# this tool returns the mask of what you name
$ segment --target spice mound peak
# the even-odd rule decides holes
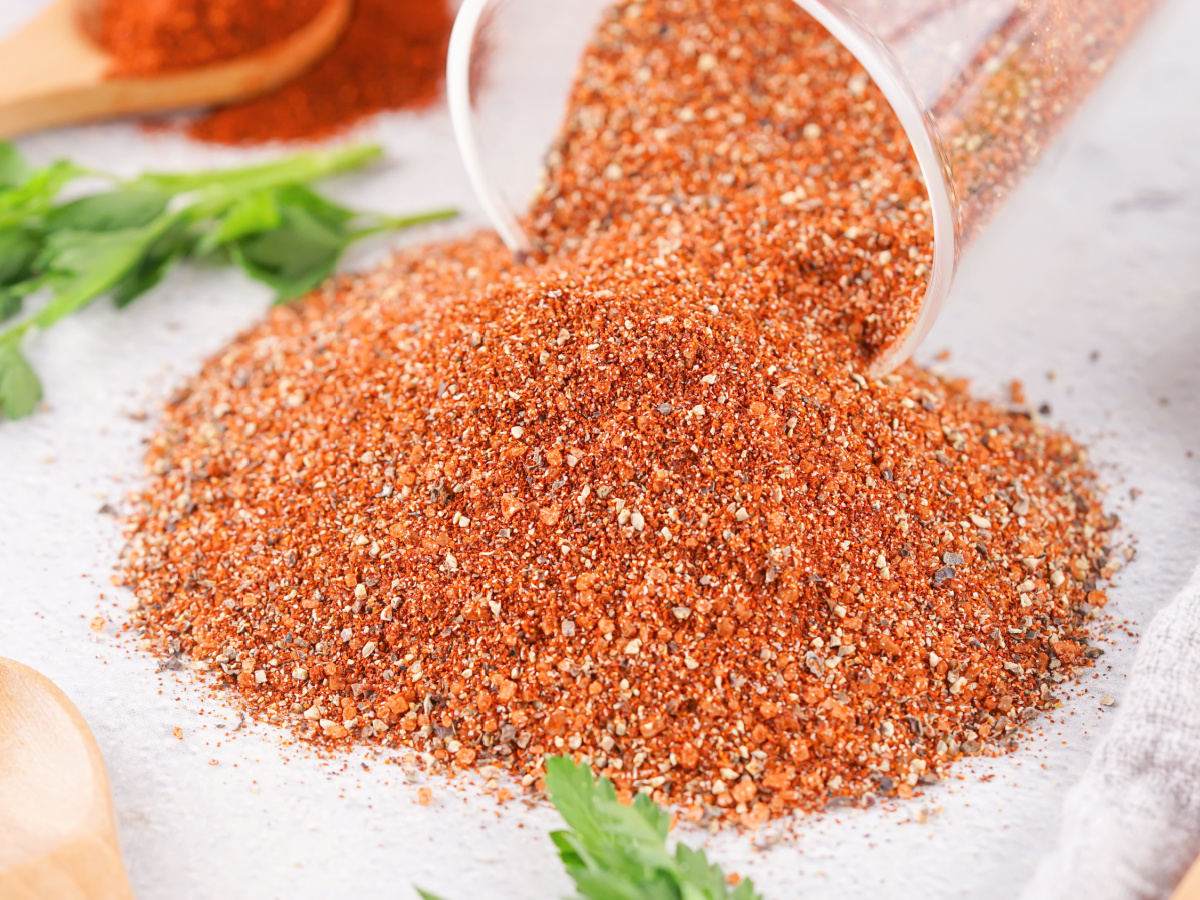
[[[762,297],[718,301],[720,283],[680,277],[654,264],[513,266],[492,236],[402,253],[390,267],[280,310],[213,360],[170,408],[149,456],[152,477],[131,520],[123,575],[141,602],[135,620],[157,651],[203,659],[251,712],[319,743],[367,742],[415,749],[434,768],[497,767],[534,786],[548,752],[584,757],[625,791],[648,790],[696,818],[754,823],[795,809],[910,795],[964,754],[1003,751],[1033,712],[1054,702],[1047,689],[1086,662],[1086,616],[1105,599],[1097,588],[1110,529],[1079,447],[1029,418],[968,397],[963,386],[908,367],[878,383],[858,374],[798,316],[762,317]]]

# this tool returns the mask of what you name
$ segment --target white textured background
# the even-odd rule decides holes
[[[359,757],[320,761],[282,746],[281,735],[258,725],[228,738],[236,719],[176,673],[160,673],[109,625],[97,640],[87,624],[97,614],[119,623],[121,595],[108,582],[121,542],[113,519],[97,513],[103,502],[117,504],[139,476],[142,447],[161,399],[208,355],[264,313],[269,295],[232,272],[183,271],[121,315],[100,304],[31,343],[29,354],[45,379],[49,410],[26,422],[0,424],[0,653],[43,670],[71,695],[93,727],[110,769],[124,851],[139,898],[405,898],[413,880],[454,899],[540,900],[563,894],[567,887],[544,833],[554,814],[516,802],[500,809],[474,792],[434,782],[435,804],[418,807],[415,788],[395,765],[363,768]],[[954,301],[926,345],[925,355],[950,348],[949,371],[971,376],[978,391],[999,397],[1013,377],[1023,379],[1032,402],[1051,404],[1050,420],[1090,444],[1118,511],[1138,542],[1138,559],[1119,579],[1109,610],[1142,628],[1188,578],[1200,543],[1200,324],[1200,2],[1176,2],[1089,114],[1055,168],[1000,218],[965,263]],[[1092,679],[1017,756],[958,768],[961,779],[897,809],[813,819],[768,851],[746,836],[724,836],[712,843],[722,861],[757,880],[772,899],[877,897],[884,888],[889,900],[1014,897],[1057,837],[1063,799],[1120,709],[1138,641],[1118,633]],[[382,118],[359,134],[386,142],[390,161],[370,174],[343,178],[336,188],[349,201],[399,212],[456,202],[469,214],[447,234],[479,223],[443,111]],[[21,143],[39,161],[63,154],[120,171],[239,162],[246,154],[200,147],[179,138],[113,125],[49,133]],[[42,6],[41,0],[2,0],[0,35]],[[1096,699],[1107,691],[1118,705],[1102,712]],[[141,409],[153,414],[148,423],[128,417]],[[350,260],[362,266],[379,245]]]

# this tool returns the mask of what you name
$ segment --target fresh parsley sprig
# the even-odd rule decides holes
[[[277,303],[305,295],[330,275],[347,246],[368,235],[452,217],[456,211],[442,210],[401,218],[357,212],[333,202],[309,188],[311,182],[364,165],[382,155],[379,146],[363,145],[300,154],[264,165],[188,174],[146,174],[126,181],[61,160],[39,169],[32,167],[12,144],[0,143],[0,322],[21,317],[27,298],[44,294],[48,299],[36,311],[0,332],[0,412],[12,420],[32,414],[42,396],[42,385],[20,349],[30,331],[46,329],[106,294],[121,309],[156,285],[176,263],[186,258],[234,264],[275,290]],[[59,202],[65,187],[81,178],[102,179],[108,188],[67,202]]]
[[[565,868],[577,887],[576,900],[763,900],[748,879],[731,888],[720,866],[709,862],[704,852],[677,843],[673,854],[666,848],[671,816],[644,794],[639,794],[630,806],[619,801],[611,781],[606,778],[596,779],[590,767],[564,757],[547,757],[545,780],[551,800],[569,828],[551,834]],[[439,900],[436,896],[418,888],[422,900]]]

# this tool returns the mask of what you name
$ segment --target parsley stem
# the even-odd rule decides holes
[[[413,215],[401,217],[382,216],[377,218],[378,224],[350,232],[349,236],[351,240],[357,240],[374,234],[392,230],[399,230],[419,225],[448,220],[458,215],[458,210],[451,208],[446,208]]]
[[[210,172],[177,174],[169,173],[147,173],[132,181],[131,186],[146,185],[177,194],[209,190],[226,197],[237,197],[258,191],[269,190],[289,184],[311,182],[360,167],[382,156],[382,148],[376,144],[363,144],[327,150],[304,153],[276,162],[234,169]]]

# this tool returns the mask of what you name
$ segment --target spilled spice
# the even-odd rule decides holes
[[[212,111],[185,125],[188,134],[200,140],[223,144],[254,144],[321,139],[346,129],[367,117],[384,111],[422,108],[436,101],[440,95],[453,14],[446,0],[356,0],[348,27],[331,52],[304,74],[271,93]],[[248,8],[258,8],[256,4],[243,4]]]
[[[325,0],[255,0],[251,4],[240,0],[101,0],[87,7],[88,14],[81,18],[89,35],[113,57],[112,76],[146,76],[218,63],[257,52],[290,36],[311,21],[322,8]]]
[[[797,810],[912,796],[964,755],[1003,752],[1089,655],[1088,624],[1104,605],[1111,531],[1082,448],[1022,411],[970,398],[965,385],[908,365],[880,381],[866,377],[867,364],[923,289],[931,238],[915,163],[884,101],[847,52],[790,2],[651,0],[617,5],[594,42],[529,226],[539,238],[538,258],[518,266],[492,235],[400,253],[391,264],[278,310],[215,358],[169,408],[148,460],[152,477],[129,520],[123,575],[139,600],[134,622],[150,649],[197,659],[253,714],[325,745],[359,741],[412,749],[432,769],[484,768],[538,786],[544,753],[571,752],[628,791],[645,790],[697,821],[755,824]]]

